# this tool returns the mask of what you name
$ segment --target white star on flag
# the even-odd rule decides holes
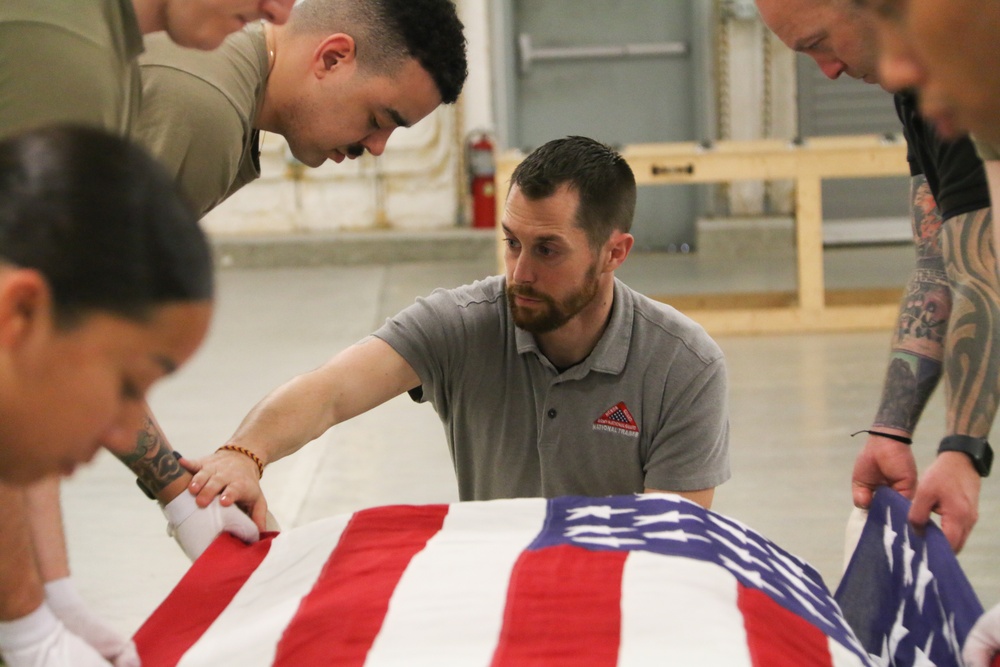
[[[712,543],[709,539],[704,537],[687,533],[681,529],[673,530],[643,533],[643,537],[650,539],[672,540],[676,541],[687,542],[693,540],[698,540],[708,543]]]
[[[575,537],[582,534],[590,533],[600,535],[611,535],[615,533],[628,532],[634,532],[634,529],[628,528],[617,528],[605,525],[579,525],[570,527],[564,534],[567,537]]]
[[[923,609],[927,586],[934,580],[933,573],[929,570],[927,548],[925,543],[922,552],[922,557],[918,565],[915,585],[914,596],[918,611],[922,612]]]
[[[690,514],[683,514],[677,510],[671,511],[656,515],[648,515],[635,517],[633,522],[636,527],[643,526],[655,523],[678,523],[682,520],[694,520],[700,522],[704,522],[700,517]]]
[[[891,656],[895,656],[896,651],[901,641],[910,632],[903,624],[903,618],[905,606],[905,600],[900,605],[896,619],[889,636],[889,647]]]
[[[577,537],[572,538],[574,542],[578,542],[619,548],[624,546],[645,544],[645,540],[637,539],[610,537]]]
[[[903,553],[903,563],[904,585],[908,586],[912,584],[914,580],[913,573],[913,560],[916,554],[910,544],[909,533],[904,530]]]
[[[739,547],[717,533],[710,531],[707,532],[718,542],[729,549],[740,557],[744,562],[751,563],[769,571],[773,571],[773,568],[766,562],[751,555],[749,550]]]
[[[883,537],[883,542],[890,571],[894,570],[894,561],[892,547],[895,542],[897,534],[892,527],[890,510],[887,508]]]
[[[720,559],[723,565],[728,569],[744,577],[751,582],[757,587],[762,589],[766,589],[783,598],[786,597],[783,592],[778,589],[765,580],[760,572],[744,568],[724,555],[720,555]]]
[[[749,541],[745,532],[723,521],[712,515],[709,516],[712,523],[730,534],[739,541],[744,544],[745,544]]]
[[[929,658],[934,637],[933,633],[930,634],[924,647],[915,647],[914,660],[911,667],[936,667],[935,663]]]
[[[570,508],[567,513],[568,517],[567,520],[572,521],[588,517],[593,517],[608,520],[614,515],[636,512],[632,509],[615,509],[608,505],[599,506],[593,505],[584,507]]]

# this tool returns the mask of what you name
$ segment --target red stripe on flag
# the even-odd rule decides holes
[[[259,542],[248,546],[232,535],[223,532],[192,566],[166,599],[138,630],[134,638],[143,667],[174,666],[198,640],[229,604],[268,553],[274,533],[264,534]]]
[[[562,545],[523,552],[513,568],[499,642],[492,661],[492,667],[537,665],[542,666],[603,667],[616,665],[620,640],[621,612],[620,604],[622,575],[627,551],[590,551],[577,546]]]
[[[784,608],[760,590],[738,584],[738,606],[743,616],[752,663],[755,667],[832,667],[833,663],[830,655],[827,635],[814,625],[802,617]]]
[[[362,665],[381,627],[394,589],[411,560],[441,528],[448,511],[448,505],[382,507],[358,512],[352,517],[313,588],[303,600],[278,644],[274,666],[302,667],[306,665]]]

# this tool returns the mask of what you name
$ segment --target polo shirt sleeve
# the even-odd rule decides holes
[[[224,199],[237,176],[246,133],[238,114],[223,93],[207,82],[182,70],[166,65],[144,64],[142,68],[143,88],[142,106],[134,133],[135,138],[161,160],[197,211],[203,215]]]
[[[424,402],[446,394],[442,390],[451,375],[449,369],[465,357],[467,338],[462,320],[452,292],[439,288],[427,297],[417,299],[415,303],[389,319],[373,335],[387,343],[406,360],[421,380],[421,386],[409,393],[416,402]]]
[[[708,363],[682,386],[671,389],[668,382],[663,395],[663,407],[658,431],[652,439],[644,470],[645,476],[645,488],[667,491],[691,491],[716,487],[730,478],[728,406],[728,384],[724,357],[720,356]]]

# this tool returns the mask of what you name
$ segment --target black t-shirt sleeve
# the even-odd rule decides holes
[[[953,141],[943,141],[937,135],[932,124],[927,122],[919,115],[916,98],[909,94],[895,94],[896,109],[904,128],[904,132],[907,142],[907,154],[911,175],[924,175],[944,219],[990,206],[990,198],[984,168],[972,142],[967,137]]]

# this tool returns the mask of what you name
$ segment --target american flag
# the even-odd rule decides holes
[[[962,667],[961,648],[969,631],[983,609],[976,595],[961,569],[944,535],[936,525],[929,524],[923,536],[917,535],[907,521],[910,503],[893,490],[883,487],[877,490],[858,544],[835,596],[846,617],[875,664],[881,666]]]
[[[598,666],[613,665],[838,666],[872,665],[814,568],[740,523],[670,494],[595,498],[519,499],[437,505],[380,507],[316,522],[267,537],[251,547],[223,535],[197,562],[135,636],[144,666],[367,665]]]

